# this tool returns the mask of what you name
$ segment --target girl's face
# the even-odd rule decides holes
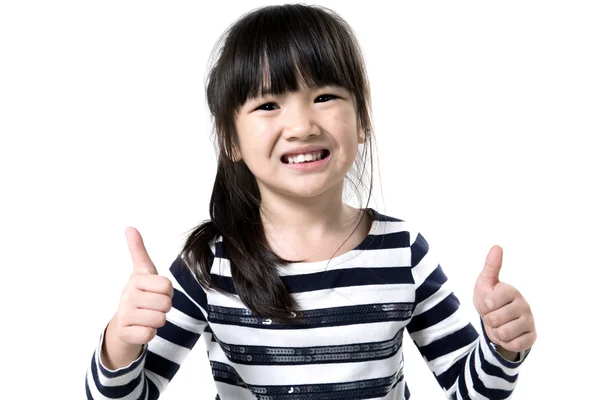
[[[309,87],[301,86],[298,91],[249,99],[239,110],[236,116],[236,128],[239,146],[234,159],[244,161],[257,180],[263,199],[270,194],[284,195],[295,198],[309,198],[328,192],[334,193],[343,187],[344,177],[351,167],[357,154],[358,144],[364,142],[364,135],[359,128],[353,95],[347,90],[339,86]]]

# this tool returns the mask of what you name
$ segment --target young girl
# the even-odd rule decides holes
[[[210,203],[210,219],[193,230],[166,277],[159,276],[136,229],[128,228],[126,232],[134,270],[123,292],[118,310],[103,333],[86,376],[87,399],[158,399],[200,337],[204,337],[219,399],[408,399],[411,393],[404,378],[403,339],[406,329],[449,399],[506,399],[515,388],[519,369],[537,336],[529,305],[516,289],[498,280],[503,249],[493,246],[474,290],[474,303],[481,317],[483,336],[460,315],[458,301],[446,284],[446,277],[421,234],[401,219],[386,216],[369,207],[354,208],[344,203],[344,187],[349,184],[359,194],[361,185],[369,181],[372,136],[369,86],[359,46],[347,23],[330,10],[302,5],[269,6],[247,14],[228,29],[207,83],[207,99],[215,124],[219,148],[218,168]]]

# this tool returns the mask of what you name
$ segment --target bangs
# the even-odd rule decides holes
[[[221,66],[229,70],[227,79],[222,80],[224,90],[221,94],[228,98],[230,107],[238,108],[250,98],[272,94],[276,95],[299,90],[300,86],[311,87],[329,85],[337,85],[345,88],[355,95],[361,92],[362,64],[362,59],[356,60],[360,52],[349,27],[344,21],[332,14],[304,7],[287,6],[275,6],[264,8],[259,12],[251,13],[236,27],[230,33],[226,47],[232,50],[228,56],[229,60]]]

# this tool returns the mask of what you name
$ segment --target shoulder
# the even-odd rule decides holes
[[[371,229],[371,232],[376,235],[403,235],[406,241],[409,246],[413,245],[421,235],[421,233],[415,225],[405,217],[396,215],[397,216],[391,216],[385,213],[384,213],[371,208],[368,209],[373,219],[373,225]]]
[[[386,247],[405,248],[410,254],[410,263],[413,267],[419,264],[426,255],[430,253],[430,246],[428,242],[425,238],[418,224],[407,220],[407,218],[399,216],[391,216],[373,209],[369,209],[373,218],[373,225],[371,230],[371,234],[378,238],[377,242],[389,244],[381,247]]]

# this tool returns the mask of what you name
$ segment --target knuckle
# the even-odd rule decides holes
[[[168,294],[173,290],[172,282],[167,277],[161,276],[161,288],[163,293]]]
[[[157,328],[160,327],[164,326],[166,324],[167,318],[165,313],[160,313],[158,319],[158,324]]]
[[[496,328],[494,333],[498,339],[502,340],[503,341],[507,341],[508,337],[506,330],[506,329],[502,328]]]
[[[536,334],[534,331],[533,333],[524,335],[518,339],[519,341],[519,346],[520,350],[524,350],[528,349],[532,347],[536,339]]]
[[[522,338],[517,338],[511,343],[513,348],[512,352],[513,351],[518,352],[522,350],[527,348],[526,340]]]
[[[140,332],[140,341],[144,343],[147,343],[151,341],[156,335],[156,329],[154,328],[147,328]]]
[[[172,299],[169,297],[168,296],[164,302],[164,311],[167,312],[171,309],[172,305]]]
[[[153,275],[152,277],[151,275],[152,283],[151,285],[154,291],[158,293],[164,294],[168,294],[172,287],[172,282],[167,277],[158,275]]]

